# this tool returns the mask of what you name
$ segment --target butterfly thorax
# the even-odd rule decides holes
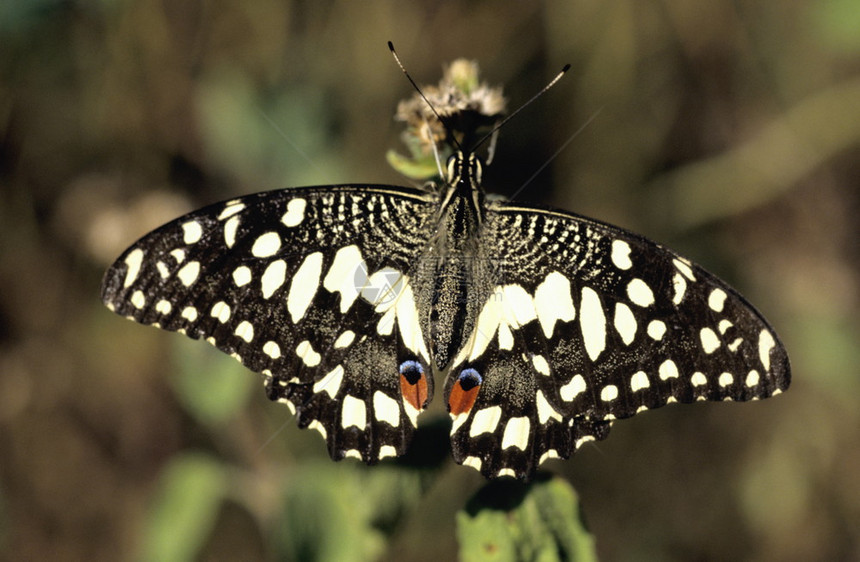
[[[484,218],[484,194],[481,185],[481,162],[475,155],[458,152],[448,161],[448,174],[443,201],[436,219],[435,232],[424,251],[418,267],[415,282],[418,298],[427,314],[422,318],[423,328],[429,335],[434,362],[443,371],[457,351],[462,348],[466,338],[472,331],[481,306],[488,296],[482,293],[489,284],[477,281],[487,269],[483,266],[479,243],[480,231]]]

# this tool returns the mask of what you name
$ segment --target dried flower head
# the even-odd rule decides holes
[[[427,179],[437,174],[434,149],[438,150],[442,158],[446,158],[457,146],[468,147],[479,139],[479,135],[484,134],[504,115],[506,103],[501,87],[491,87],[479,81],[478,62],[464,59],[457,59],[443,69],[443,76],[438,85],[424,86],[422,91],[435,110],[444,120],[444,125],[417,91],[408,99],[399,103],[395,119],[407,123],[402,138],[411,151],[411,157],[404,157],[390,150],[387,159],[399,172],[416,179]]]

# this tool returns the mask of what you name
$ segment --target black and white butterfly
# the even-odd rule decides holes
[[[454,459],[490,477],[529,477],[545,459],[566,458],[585,442],[607,438],[611,421],[674,402],[762,399],[785,391],[790,381],[788,356],[772,328],[748,302],[719,279],[675,253],[634,233],[578,215],[536,206],[486,199],[481,183],[482,162],[473,152],[457,151],[447,162],[446,181],[435,190],[375,185],[346,185],[282,189],[217,203],[174,220],[135,242],[106,272],[101,295],[110,310],[139,322],[207,341],[264,376],[268,398],[288,405],[300,427],[314,427],[325,437],[331,458],[355,457],[370,464],[405,453],[416,427],[418,415],[432,400],[435,381],[444,379],[444,400],[452,419],[451,440]]]

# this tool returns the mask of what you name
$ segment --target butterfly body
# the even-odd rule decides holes
[[[388,186],[353,185],[290,189],[247,196],[192,212],[145,236],[122,255],[106,274],[101,295],[110,308],[139,322],[205,339],[265,377],[267,395],[295,412],[300,427],[313,427],[325,437],[332,458],[355,457],[369,463],[404,453],[417,424],[417,417],[433,397],[436,378],[444,380],[444,401],[452,419],[451,440],[454,459],[489,476],[529,477],[545,459],[568,456],[586,441],[606,438],[611,421],[674,402],[761,399],[783,391],[789,384],[788,358],[776,335],[757,311],[725,284],[687,260],[642,237],[584,217],[540,207],[485,200],[478,157],[458,152],[448,163],[447,180],[438,193]]]

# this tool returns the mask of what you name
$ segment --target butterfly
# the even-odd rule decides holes
[[[546,207],[487,198],[482,183],[483,162],[473,151],[459,147],[446,162],[443,181],[431,189],[362,184],[291,188],[250,195],[211,205],[173,220],[132,244],[106,272],[100,294],[108,308],[137,322],[205,340],[264,376],[266,396],[289,407],[300,427],[320,431],[334,460],[353,457],[369,464],[404,454],[439,381],[444,383],[443,399],[451,419],[451,444],[454,460],[492,478],[508,476],[526,479],[547,459],[567,458],[586,442],[605,439],[613,421],[674,402],[754,400],[776,395],[789,387],[790,369],[787,353],[771,326],[742,296],[707,271],[651,240],[603,222]]]

